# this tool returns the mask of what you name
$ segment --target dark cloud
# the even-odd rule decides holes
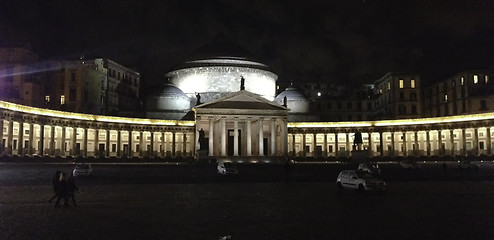
[[[84,54],[109,57],[128,66],[134,66],[142,72],[143,80],[149,85],[162,81],[165,73],[172,67],[193,54],[195,50],[222,36],[244,48],[259,60],[271,66],[283,81],[320,81],[371,82],[390,71],[407,71],[420,73],[432,80],[466,69],[477,68],[494,68],[493,52],[494,24],[490,17],[494,7],[493,1],[435,1],[356,0],[272,1],[234,1],[226,0],[192,1],[175,0],[171,1],[79,0],[66,1],[62,0],[40,1],[16,0],[3,5],[0,9],[0,44],[7,46],[31,44],[33,50],[45,58],[62,58]]]

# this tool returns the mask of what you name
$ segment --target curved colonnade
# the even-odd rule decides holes
[[[92,115],[49,110],[31,107],[0,101],[0,155],[30,156],[93,157],[114,157],[118,158],[129,157],[195,157],[197,146],[196,122],[168,120],[128,118]],[[494,113],[431,118],[351,122],[337,122],[287,123],[287,141],[283,141],[288,150],[286,155],[296,157],[349,157],[354,150],[364,150],[372,157],[399,156],[417,156],[492,155],[492,128],[494,124]],[[363,145],[353,145],[353,139],[356,132],[362,133]]]

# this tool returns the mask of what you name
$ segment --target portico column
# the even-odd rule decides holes
[[[438,138],[439,152],[439,156],[443,156],[443,152],[442,139],[442,131],[440,128],[438,131]]]
[[[117,129],[117,144],[116,149],[117,153],[117,157],[122,157],[121,148],[122,141],[121,138],[121,129]]]
[[[211,118],[209,118],[209,131],[208,135],[209,139],[208,138],[209,144],[209,151],[208,155],[210,156],[214,156],[214,145],[213,147],[214,141],[214,120],[211,116]]]
[[[226,150],[226,119],[227,118],[223,117],[220,119],[220,123],[221,139],[221,156],[225,156],[227,155]]]
[[[50,142],[50,155],[54,156],[55,154],[55,135],[56,127],[53,125],[51,125]]]
[[[347,132],[346,135],[346,154],[347,152],[346,156],[350,156],[351,151],[351,147],[349,146],[351,146],[350,139],[350,133]]]
[[[75,126],[73,126],[73,130],[72,137],[71,141],[72,141],[71,147],[72,149],[72,155],[75,156],[77,156],[75,155],[79,153],[76,152],[77,136],[77,127]]]
[[[304,133],[302,133],[302,156],[305,157],[306,157],[306,134]]]
[[[454,139],[454,129],[450,129],[450,135],[451,151],[451,156],[454,156],[455,154]]]
[[[247,156],[251,156],[252,154],[252,140],[251,123],[251,118],[247,118],[246,123],[246,141],[246,154]]]
[[[128,153],[127,153],[129,157],[132,157],[133,155],[133,131],[134,130],[130,129],[128,131]]]
[[[323,133],[323,157],[327,157],[328,156],[327,147],[327,133]]]
[[[475,154],[477,156],[479,155],[478,140],[478,128],[476,127],[474,127],[473,142],[474,155]]]
[[[317,134],[315,131],[313,134],[312,149],[312,156],[315,157],[317,156],[317,150],[316,152],[317,144]]]
[[[24,132],[22,119],[19,123],[18,141],[18,155],[20,156],[24,156],[23,145]],[[3,132],[3,129],[2,130]]]
[[[490,155],[491,153],[492,144],[491,143],[491,131],[490,126],[487,126],[486,131],[487,131],[486,136],[486,143],[487,151],[487,155]]]
[[[276,153],[276,138],[275,121],[276,119],[272,118],[274,119],[271,119],[270,130],[271,128],[271,143],[270,152],[271,156],[274,156]]]
[[[283,128],[282,126],[283,131],[281,137],[282,138],[281,141],[283,152],[282,151],[282,156],[287,156],[288,152],[288,133],[287,124],[287,120],[285,117],[283,120]]]
[[[151,153],[150,153],[152,158],[154,158],[155,154],[154,153],[154,131],[152,128],[150,135],[151,133],[150,145],[150,149]]]
[[[294,133],[292,133],[292,147],[293,157],[296,157],[297,156],[296,147],[296,134]]]
[[[29,125],[29,140],[28,153],[29,155],[33,155],[34,153],[34,123],[30,122]],[[3,126],[0,125],[0,132],[4,133],[3,132]],[[2,137],[0,134],[0,145],[2,144]],[[0,119],[0,123],[3,123],[3,120]],[[0,146],[0,153],[1,155],[1,147],[3,146]]]
[[[394,133],[395,132],[391,131],[391,153],[389,155],[394,157],[395,155],[395,138]]]
[[[139,156],[142,157],[143,157],[143,151],[145,143],[144,140],[144,132],[145,131],[141,130],[139,132],[139,147],[138,152],[139,150]]]
[[[83,152],[84,157],[87,157],[88,143],[88,128],[86,127],[83,128],[84,133],[82,134],[84,134],[83,141],[84,152]]]
[[[339,157],[339,148],[338,137],[338,133],[335,133],[335,157]]]
[[[161,133],[161,157],[165,157],[166,152],[165,143],[165,133],[163,130]]]
[[[466,145],[466,129],[464,128],[462,128],[462,146],[463,144],[462,149],[462,155],[466,155],[466,150],[467,152]]]
[[[105,146],[106,154],[105,152],[106,157],[110,157],[110,140],[111,136],[110,133],[110,129],[106,129],[106,142]]]
[[[238,150],[238,143],[239,145],[238,136],[238,118],[236,118],[238,117],[234,118],[234,151],[233,155],[236,156],[238,156],[239,155]]]
[[[263,143],[264,139],[263,134],[263,120],[261,117],[258,121],[259,140],[259,156],[264,156],[264,148]]]
[[[187,154],[186,151],[187,136],[186,132],[183,132],[182,139],[182,157],[186,157]]]
[[[414,139],[415,145],[414,152],[414,156],[418,156],[419,149],[418,140],[418,131],[414,131]]]
[[[380,152],[380,156],[383,157],[384,155],[383,136],[383,132],[381,131],[379,132],[379,136]]]
[[[38,145],[39,149],[39,155],[42,156],[44,155],[44,139],[45,141],[44,136],[45,135],[44,128],[44,124],[40,124],[42,123],[38,124],[40,125],[40,136],[39,147]]]
[[[408,156],[407,145],[407,138],[406,131],[403,131],[403,153],[405,157]]]
[[[99,157],[99,129],[97,128],[95,129],[94,142],[94,151],[93,156],[98,157]]]
[[[66,148],[65,150],[66,134],[66,128],[65,126],[61,126],[61,135],[60,152],[61,156],[65,156],[65,152]]]
[[[369,132],[368,135],[368,144],[370,152],[369,151],[370,156],[374,156],[373,144],[372,139],[372,132]]]
[[[176,132],[174,131],[172,131],[172,157],[176,157]]]
[[[425,131],[426,133],[426,155],[429,156],[430,156],[430,150],[431,152],[430,145],[430,136],[429,131]]]
[[[11,118],[9,121],[9,127],[7,137],[7,154],[12,154],[13,148],[13,121]],[[2,130],[3,132],[3,129]]]

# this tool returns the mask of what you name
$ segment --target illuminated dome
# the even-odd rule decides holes
[[[146,101],[146,111],[147,117],[152,118],[174,119],[176,120],[180,119],[190,110],[191,106],[191,99],[181,90],[172,84],[168,83],[157,88],[148,95]]]
[[[269,100],[273,100],[275,96],[275,92],[277,75],[271,71],[267,65],[258,62],[247,58],[250,54],[241,48],[235,45],[227,43],[215,43],[201,48],[195,53],[191,59],[176,67],[166,74],[167,79],[174,84],[184,92],[190,98],[195,99],[196,93],[200,94],[202,102],[207,102],[240,90],[241,83],[243,78],[245,90],[258,94]]]
[[[276,97],[274,101],[281,105],[283,105],[284,101],[285,96],[286,97],[287,103],[287,107],[291,110],[290,113],[308,113],[309,111],[309,100],[299,91],[295,88],[291,87],[289,88],[288,88],[277,96]]]

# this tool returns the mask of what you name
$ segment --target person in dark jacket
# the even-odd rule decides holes
[[[67,199],[65,200],[65,204],[69,205],[68,204],[69,201],[72,200],[73,206],[77,206],[75,198],[75,193],[79,191],[79,189],[76,184],[74,178],[73,174],[71,174],[67,179],[66,183],[67,191]]]
[[[56,198],[57,197],[57,193],[59,190],[60,185],[59,182],[60,176],[62,172],[59,170],[58,169],[52,179],[52,183],[54,192],[54,196],[51,198],[50,198],[48,202],[50,202]]]
[[[55,207],[60,207],[60,200],[63,199],[64,199],[64,207],[67,207],[68,205],[67,201],[68,199],[68,189],[67,178],[67,174],[62,172],[61,174],[60,172],[60,177],[57,179],[59,180],[54,183],[55,196],[56,194],[57,200],[55,204]]]

